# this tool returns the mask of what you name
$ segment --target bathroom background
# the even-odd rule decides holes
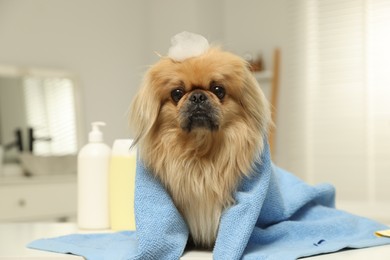
[[[173,0],[101,1],[91,0],[75,1],[43,0],[28,1],[16,0],[0,0],[0,142],[3,160],[0,172],[0,221],[55,220],[71,220],[76,214],[76,179],[73,154],[85,143],[90,122],[100,120],[108,123],[104,130],[106,144],[112,145],[114,139],[131,137],[127,119],[128,107],[148,66],[159,59],[155,52],[165,55],[169,47],[171,36],[185,30],[200,34],[249,60],[261,58],[265,73],[259,80],[263,88],[269,88],[273,76],[274,50],[280,49],[279,86],[274,154],[274,161],[310,183],[331,182],[336,186],[339,207],[369,217],[390,223],[390,90],[389,86],[390,40],[388,29],[390,25],[390,2],[383,0],[329,0],[325,1],[251,0],[236,1],[220,0]],[[25,177],[18,166],[22,163],[32,176]],[[19,150],[18,135],[23,141],[23,153]],[[42,155],[49,155],[53,161],[47,162]],[[31,149],[36,156],[30,157]]]

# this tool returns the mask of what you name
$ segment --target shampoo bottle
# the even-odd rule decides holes
[[[77,219],[79,228],[84,229],[108,229],[109,225],[108,178],[111,154],[111,150],[109,146],[103,143],[103,134],[98,127],[106,125],[102,122],[92,122],[92,130],[89,134],[89,143],[84,146],[80,151],[78,155],[78,214]]]
[[[134,203],[135,180],[136,162],[136,148],[130,149],[133,140],[129,139],[121,139],[116,141],[115,139],[112,150],[112,156],[110,168],[110,184],[109,188],[110,196],[110,225],[112,230],[135,230]]]

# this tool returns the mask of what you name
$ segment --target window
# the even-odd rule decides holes
[[[33,153],[37,155],[54,155],[75,154],[77,151],[76,120],[75,116],[74,91],[73,81],[69,78],[53,77],[25,76],[24,81],[24,90],[26,109],[26,115],[27,125],[33,129],[34,136],[35,140]]]
[[[390,196],[390,125],[390,1],[380,0],[302,0],[291,3],[290,10],[291,17],[289,41],[290,45],[287,53],[288,71],[286,75],[285,88],[282,100],[286,120],[280,124],[278,131],[283,148],[279,156],[285,167],[299,174],[310,183],[330,182],[336,186],[338,199],[359,203],[364,201],[371,205],[388,204]],[[375,211],[390,212],[378,206]]]

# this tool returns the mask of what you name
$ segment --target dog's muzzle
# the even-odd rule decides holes
[[[218,130],[219,127],[218,112],[214,107],[212,103],[205,92],[200,90],[196,90],[198,91],[193,91],[186,101],[180,112],[181,119],[181,128],[189,132],[196,128],[205,128],[211,131]]]

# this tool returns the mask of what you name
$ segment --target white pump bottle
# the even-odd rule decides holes
[[[78,212],[77,221],[80,229],[109,229],[109,212],[108,189],[109,185],[108,178],[110,166],[111,151],[110,147],[103,142],[103,134],[98,127],[106,125],[104,122],[92,122],[92,130],[89,134],[89,143],[84,146],[80,151],[78,155]]]

